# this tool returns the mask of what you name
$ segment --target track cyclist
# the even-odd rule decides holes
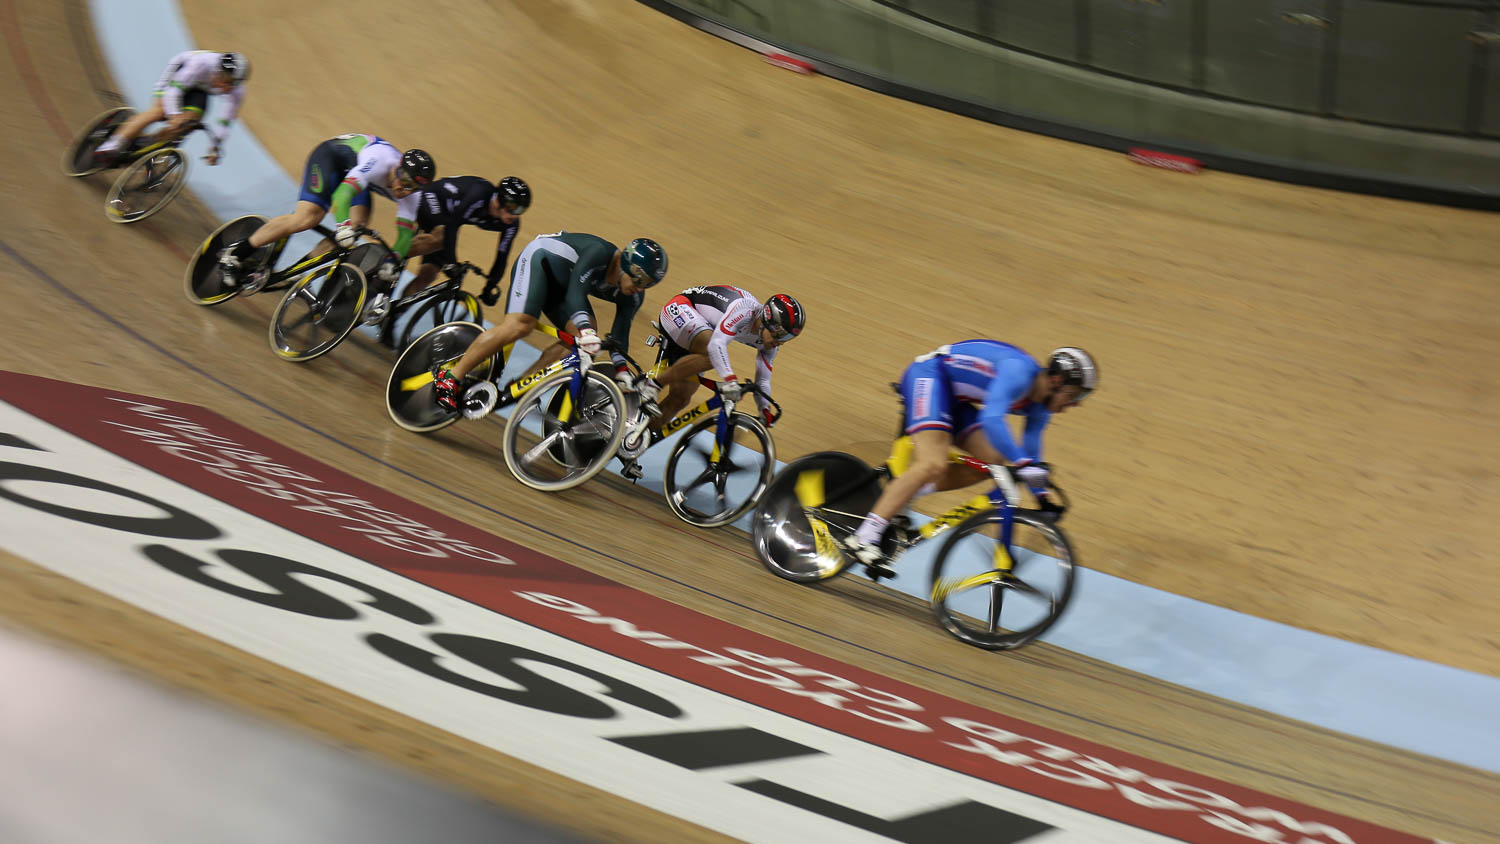
[[[665,356],[670,365],[659,377],[660,387],[668,390],[653,425],[653,431],[682,411],[698,388],[697,375],[710,367],[719,374],[719,394],[730,405],[740,398],[743,388],[730,364],[728,345],[732,339],[757,350],[755,384],[769,394],[773,364],[779,346],[803,332],[807,313],[797,300],[786,294],[776,294],[763,303],[746,290],[730,285],[691,287],[667,302],[660,313],[659,324],[669,338]],[[769,424],[772,419],[770,402],[758,393],[754,396],[760,411]],[[648,383],[640,385],[643,399],[652,399],[658,385]]]
[[[499,232],[494,260],[486,276],[486,283],[481,297],[487,307],[495,305],[498,299],[500,282],[523,215],[532,203],[532,193],[526,181],[514,176],[508,176],[493,184],[479,176],[459,176],[440,179],[422,188],[418,202],[417,233],[410,254],[424,258],[415,279],[406,291],[406,296],[429,286],[443,266],[457,263],[456,250],[460,226],[470,225],[482,230]]]
[[[338,136],[320,143],[307,158],[298,204],[293,212],[270,219],[247,238],[223,249],[219,259],[227,281],[244,284],[243,264],[256,250],[283,237],[314,228],[331,208],[338,225],[335,238],[340,247],[352,248],[358,241],[358,228],[368,225],[372,191],[395,201],[398,236],[392,247],[396,259],[382,267],[378,279],[387,288],[393,283],[414,237],[418,188],[434,181],[436,166],[430,154],[418,148],[403,152],[375,135],[353,133]],[[384,288],[367,307],[367,314],[376,317],[389,302],[389,290]]]
[[[250,66],[243,54],[232,52],[188,51],[177,54],[167,65],[154,90],[152,105],[123,123],[95,152],[96,163],[110,167],[118,158],[120,153],[151,124],[164,120],[168,123],[158,134],[158,140],[172,140],[183,136],[205,118],[209,94],[221,95],[227,98],[225,113],[210,130],[213,140],[210,152],[204,159],[212,166],[220,161],[223,142],[243,103]]]
[[[616,308],[611,334],[623,346],[628,345],[631,322],[644,300],[644,291],[664,279],[668,265],[667,253],[654,239],[635,238],[622,249],[596,235],[560,231],[535,237],[520,253],[512,269],[504,319],[477,337],[451,369],[434,371],[434,397],[440,408],[457,411],[462,382],[473,367],[530,333],[544,314],[554,325],[575,336],[580,352],[591,357],[601,349],[602,340],[595,329],[590,297],[614,303]],[[532,372],[563,358],[568,349],[558,342],[544,351]],[[614,360],[618,374],[625,369],[623,358]]]
[[[1081,402],[1097,387],[1098,369],[1092,357],[1080,347],[1064,347],[1053,351],[1045,368],[1016,346],[992,340],[974,339],[945,346],[919,357],[907,367],[898,388],[904,403],[904,433],[910,437],[913,449],[909,469],[890,480],[855,534],[845,540],[846,551],[854,561],[864,564],[872,578],[895,576],[893,568],[879,547],[890,520],[920,494],[965,486],[978,480],[967,467],[949,462],[948,455],[954,445],[988,463],[1006,463],[1018,467],[1017,476],[1046,507],[1047,467],[1041,463],[1042,433],[1052,417]],[[1021,443],[1015,442],[1005,418],[1007,414],[1021,415],[1025,420]]]

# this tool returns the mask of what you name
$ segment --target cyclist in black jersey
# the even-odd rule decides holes
[[[410,253],[423,259],[416,277],[406,290],[407,295],[426,288],[432,283],[441,268],[458,262],[456,249],[460,227],[468,225],[487,231],[499,232],[494,260],[486,276],[486,282],[481,298],[488,307],[497,303],[509,254],[519,229],[520,218],[530,206],[532,195],[529,186],[518,177],[508,176],[493,184],[479,176],[459,176],[439,179],[420,191],[417,224],[418,232]]]

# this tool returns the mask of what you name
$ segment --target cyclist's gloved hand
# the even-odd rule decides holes
[[[359,230],[352,222],[346,220],[337,227],[334,239],[338,246],[344,249],[351,249],[357,243],[359,235]]]
[[[1050,475],[1048,467],[1044,464],[1029,460],[1024,460],[1017,463],[1016,475],[1019,481],[1027,486],[1033,491],[1045,489]]]
[[[737,402],[743,393],[743,387],[737,379],[732,379],[719,382],[717,390],[719,395],[725,403],[730,404]]]
[[[598,353],[602,345],[602,340],[593,328],[584,328],[577,339],[577,346],[586,355],[592,358]]]

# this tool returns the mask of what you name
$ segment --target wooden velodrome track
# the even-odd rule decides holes
[[[522,236],[561,228],[660,239],[673,259],[669,282],[648,297],[648,311],[682,286],[726,282],[796,294],[811,311],[810,332],[782,355],[775,385],[789,416],[776,431],[781,457],[877,440],[893,426],[894,404],[884,387],[914,355],[965,336],[996,336],[1040,353],[1057,344],[1084,344],[1102,361],[1101,393],[1052,427],[1048,453],[1072,478],[1074,538],[1090,567],[1270,619],[1491,675],[1500,674],[1500,576],[1489,553],[1500,546],[1500,330],[1500,217],[1208,174],[1194,178],[1131,166],[1116,154],[1000,129],[818,78],[799,78],[627,0],[501,0],[413,4],[366,0],[357,38],[340,6],[264,0],[254,14],[223,15],[210,0],[184,0],[197,43],[243,50],[257,63],[246,122],[286,170],[297,173],[310,146],[340,131],[366,131],[433,152],[443,173],[522,174],[538,193]],[[1500,841],[1499,778],[1297,724],[1044,646],[1010,657],[964,648],[933,627],[923,609],[850,578],[821,592],[772,581],[735,535],[688,530],[656,500],[612,478],[550,498],[521,488],[473,428],[419,440],[389,424],[378,397],[391,358],[361,338],[311,366],[280,365],[265,347],[269,296],[212,310],[189,307],[179,291],[185,257],[214,224],[188,196],[145,226],[111,226],[99,211],[104,181],[63,179],[56,164],[62,144],[105,103],[109,88],[81,2],[0,0],[8,164],[4,235],[9,246],[125,325],[257,397],[392,463],[540,526],[570,524],[573,538],[652,565],[631,569],[409,482],[175,364],[122,328],[5,260],[0,265],[9,307],[0,367],[197,403],[413,499],[646,591],[907,682],[1215,777],[1412,832],[1459,841]],[[709,839],[710,833],[508,759],[238,652],[17,559],[0,555],[0,620],[109,655],[180,685],[309,728],[586,834],[641,840]],[[466,233],[463,254],[478,260],[493,245],[490,235]],[[374,217],[389,229],[388,203]]]

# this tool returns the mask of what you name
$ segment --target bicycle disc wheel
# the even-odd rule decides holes
[[[811,583],[829,579],[843,573],[850,564],[838,544],[856,530],[880,494],[881,486],[875,471],[862,460],[841,452],[820,452],[794,460],[774,476],[758,501],[751,524],[752,543],[762,564],[774,574],[794,582]]]
[[[63,173],[67,176],[78,177],[90,175],[104,169],[94,162],[94,152],[105,143],[117,128],[136,114],[136,110],[126,107],[120,107],[108,111],[95,118],[70,144],[64,151],[61,164]]]
[[[420,303],[413,311],[402,330],[400,348],[406,348],[414,340],[437,326],[456,321],[480,323],[482,319],[482,309],[478,300],[470,294],[461,290],[454,290]]]
[[[483,331],[482,326],[466,322],[455,322],[436,327],[415,340],[400,354],[389,378],[386,391],[386,406],[392,421],[406,430],[421,433],[435,431],[452,424],[461,417],[459,413],[438,407],[434,397],[432,386],[432,370],[439,366],[452,366]],[[471,373],[473,379],[490,379],[498,375],[504,365],[497,354],[480,363]]]
[[[105,209],[107,218],[116,223],[133,223],[149,218],[170,203],[185,186],[188,169],[188,158],[178,148],[168,148],[138,159],[129,165],[114,182],[106,196]]]
[[[549,492],[565,490],[586,482],[600,471],[616,453],[623,435],[624,397],[614,379],[592,368],[585,374],[580,400],[574,403],[569,391],[573,370],[564,370],[544,379],[525,393],[507,421],[502,448],[507,465],[518,480],[532,488]],[[528,439],[537,438],[529,448],[523,446],[523,431]]]
[[[770,433],[759,419],[749,414],[735,412],[728,417],[730,428],[726,449],[717,448],[718,415],[703,419],[689,428],[675,443],[666,462],[664,477],[664,492],[670,508],[682,520],[697,527],[712,528],[732,523],[752,507],[767,487],[775,468],[775,448]]]
[[[1009,557],[1013,562],[1008,572],[997,561],[997,553],[1004,554],[1000,546],[1001,513],[992,510],[971,516],[952,531],[939,548],[932,567],[930,603],[938,620],[953,636],[971,645],[990,650],[1016,649],[1030,642],[1053,625],[1065,609],[1072,593],[1075,572],[1074,555],[1066,537],[1054,524],[1026,511],[1014,512]]]
[[[355,265],[337,264],[327,268],[318,268],[298,279],[286,292],[272,316],[268,331],[268,340],[273,351],[285,361],[304,362],[321,356],[336,347],[360,321],[367,293],[365,277]]]
[[[240,288],[225,285],[219,263],[220,252],[233,243],[246,239],[268,221],[260,215],[246,215],[227,222],[206,239],[191,259],[184,276],[184,291],[188,300],[196,305],[209,306],[218,305],[232,298],[239,293]],[[267,245],[256,252],[249,261],[257,262],[272,245]]]

